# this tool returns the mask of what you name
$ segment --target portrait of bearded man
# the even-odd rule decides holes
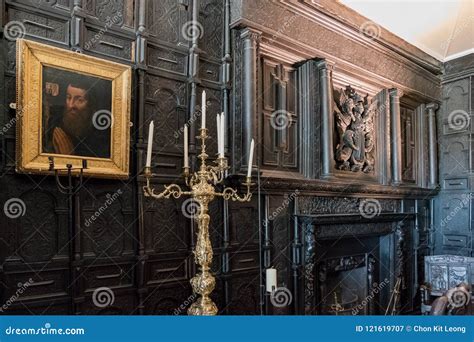
[[[111,113],[111,86],[110,81],[56,69],[48,68],[47,73],[44,78],[43,113],[43,152],[65,155],[73,155],[87,157],[110,158],[111,152],[111,126],[112,122]]]

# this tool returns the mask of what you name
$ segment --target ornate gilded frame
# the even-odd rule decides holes
[[[130,117],[131,87],[131,67],[121,64],[23,39],[17,39],[17,85],[16,122],[17,128],[16,171],[22,173],[32,173],[49,174],[49,157],[53,156],[56,167],[72,164],[73,168],[81,167],[84,157],[71,155],[64,155],[43,153],[41,147],[42,121],[42,71],[44,65],[56,68],[111,80],[112,84],[112,101],[111,110],[113,121],[111,129],[111,158],[94,158],[87,157],[87,167],[84,171],[84,175],[103,178],[117,178],[124,179],[129,177]]]

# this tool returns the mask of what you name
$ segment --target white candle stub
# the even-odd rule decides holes
[[[277,272],[275,268],[270,268],[266,269],[266,291],[271,293],[272,292],[277,288]]]

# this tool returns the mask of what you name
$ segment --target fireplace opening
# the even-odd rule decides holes
[[[325,315],[351,315],[368,314],[371,310],[369,308],[370,304],[367,300],[369,294],[369,290],[374,284],[373,278],[374,276],[373,272],[376,261],[371,254],[363,254],[327,259],[321,262],[319,266],[320,293],[321,295],[321,313]]]
[[[413,228],[414,214],[382,213],[372,220],[358,215],[345,214],[335,215],[304,215],[298,216],[296,233],[301,232],[302,262],[301,274],[295,273],[294,284],[301,276],[304,280],[300,286],[296,285],[298,299],[295,306],[295,311],[310,315],[380,315],[385,314],[395,287],[401,293],[400,297],[413,298],[413,293],[409,293],[403,289],[403,276],[411,278],[414,271],[406,268],[406,240],[411,238],[407,231]],[[295,247],[300,244],[299,235],[295,234]],[[403,309],[398,304],[394,304],[398,311]]]
[[[386,242],[388,235],[370,236],[353,236],[336,239],[327,239],[317,240],[315,269],[316,289],[316,310],[318,314],[327,315],[371,315],[383,313],[384,308],[382,304],[389,295],[389,278],[390,261],[389,254],[386,250]]]

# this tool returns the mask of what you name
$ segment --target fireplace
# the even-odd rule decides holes
[[[367,299],[369,296],[369,290],[374,284],[373,278],[376,260],[371,254],[366,253],[356,255],[344,256],[335,258],[325,259],[318,263],[317,270],[319,281],[319,290],[318,296],[320,304],[320,313],[326,315],[342,315],[365,314],[372,313],[372,301],[378,299],[374,298],[369,302]]]
[[[297,297],[295,311],[300,314],[343,315],[353,315],[384,314],[398,277],[403,278],[412,273],[405,258],[406,252],[405,239],[409,237],[416,215],[410,213],[380,212],[372,217],[355,212],[316,213],[306,212],[300,209],[295,218],[296,227],[294,231],[293,244],[300,272],[294,272],[294,288]]]

